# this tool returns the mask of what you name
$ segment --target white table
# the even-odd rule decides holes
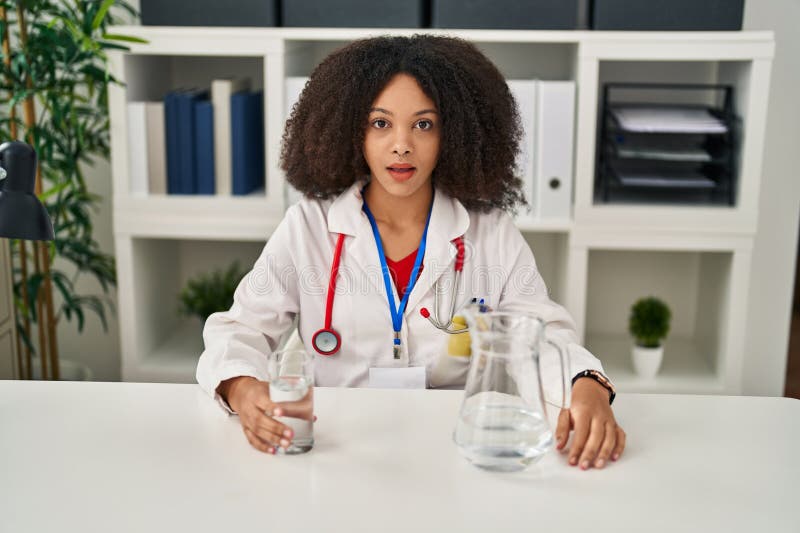
[[[402,391],[326,389],[316,390],[316,447],[308,455],[272,457],[250,448],[235,417],[227,417],[197,386],[117,383],[56,383],[0,381],[0,529],[4,533],[86,531],[284,532],[289,531],[530,531],[688,531],[799,532],[800,522],[797,512],[800,477],[800,401],[774,398],[687,396],[620,394],[615,404],[616,416],[629,435],[628,448],[620,461],[602,470],[583,471],[567,465],[566,456],[553,452],[528,470],[512,474],[488,473],[465,462],[450,437],[462,396],[460,391]]]

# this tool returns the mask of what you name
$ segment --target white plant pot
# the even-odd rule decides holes
[[[663,357],[663,345],[655,348],[648,348],[634,345],[632,349],[632,359],[635,372],[639,377],[650,379],[655,377],[660,367]]]

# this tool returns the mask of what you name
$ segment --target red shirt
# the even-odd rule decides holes
[[[404,258],[397,261],[393,261],[387,257],[386,262],[395,285],[398,291],[399,298],[402,299],[409,283],[415,260],[416,260],[417,250],[416,250]],[[417,279],[424,268],[421,263]]]

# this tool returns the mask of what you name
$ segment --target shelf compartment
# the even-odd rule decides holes
[[[133,196],[149,196],[169,188],[167,166],[169,157],[166,150],[168,132],[164,126],[166,121],[163,115],[159,123],[158,114],[165,115],[164,104],[166,95],[180,89],[198,89],[210,91],[212,80],[234,77],[248,78],[250,91],[261,91],[265,85],[265,59],[264,55],[225,57],[209,55],[180,55],[124,54],[118,67],[126,84],[122,99],[126,106],[126,112],[112,115],[112,125],[114,130],[125,135],[125,154],[119,154],[115,149],[115,157],[121,157],[117,167],[126,169],[124,176],[115,176],[115,180]],[[156,164],[163,164],[163,170],[157,173],[155,178],[149,174]],[[163,152],[154,156],[151,150],[158,145],[164,145]],[[265,154],[264,167],[265,178],[271,171]],[[264,184],[256,193],[264,197],[267,193],[266,188]],[[266,151],[266,144],[253,148]]]
[[[550,298],[557,302],[562,303],[566,293],[566,278],[568,246],[569,237],[567,232],[553,231],[548,232],[542,231],[522,231],[522,235],[533,252],[537,268],[548,289]]]
[[[218,56],[126,54],[124,64],[124,75],[126,83],[126,98],[128,102],[137,101],[161,101],[166,93],[176,89],[193,87],[202,88],[209,88],[212,80],[230,77],[245,77],[251,79],[251,90],[262,90],[265,84],[265,60],[264,55],[227,57]]]
[[[181,316],[178,312],[178,294],[187,281],[198,274],[221,268],[226,268],[237,259],[244,270],[249,270],[263,249],[264,242],[133,238],[130,242],[133,261],[132,290],[127,304],[133,313],[133,343],[123,344],[124,357],[123,380],[171,381],[182,382],[193,379],[193,373],[188,373],[202,351],[202,323],[198,318]]]
[[[606,203],[625,201],[646,204],[668,203],[694,205],[698,204],[734,206],[739,139],[741,126],[733,107],[734,90],[733,85],[677,83],[641,83],[615,82],[603,84],[601,127],[599,131],[595,183],[596,199]],[[686,153],[706,155],[706,162],[689,157]]]
[[[568,42],[507,42],[478,40],[474,42],[497,66],[506,79],[530,79],[569,80],[574,79],[575,65],[577,54],[577,44]],[[288,77],[309,76],[315,67],[331,52],[353,41],[338,39],[324,40],[323,39],[290,39],[286,41],[285,75]]]
[[[182,323],[175,327],[171,334],[158,344],[126,374],[125,379],[129,381],[164,383],[196,383],[196,369],[199,357],[203,350],[202,328],[199,321],[190,320]]]
[[[664,358],[658,376],[651,380],[645,380],[635,374],[631,360],[632,341],[628,335],[590,334],[586,340],[586,345],[592,352],[601,357],[604,368],[613,381],[618,390],[629,393],[678,393],[695,394],[724,393],[722,381],[707,361],[705,353],[698,343],[689,338],[675,336],[668,339],[664,345]]]
[[[589,258],[586,303],[586,347],[600,358],[612,379],[626,392],[722,392],[726,368],[724,364],[731,348],[728,341],[733,252],[597,250],[589,250]],[[659,374],[650,381],[634,375],[631,359],[632,339],[628,332],[629,309],[637,299],[653,295],[666,302],[672,311],[671,329],[665,341],[664,360]]]

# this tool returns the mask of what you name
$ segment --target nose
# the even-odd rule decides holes
[[[410,154],[413,148],[413,145],[410,132],[403,131],[397,127],[393,144],[393,153],[401,157]]]

